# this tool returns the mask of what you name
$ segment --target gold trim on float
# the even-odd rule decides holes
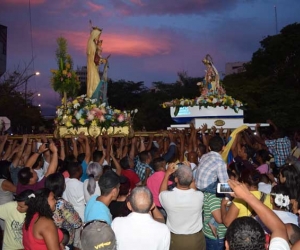
[[[106,129],[102,127],[95,126],[85,127],[72,128],[68,128],[64,126],[58,126],[55,131],[54,133],[54,137],[59,138],[64,138],[72,136],[77,136],[83,132],[86,136],[90,136],[95,138],[100,135],[102,135],[106,133],[110,136],[128,136],[130,130],[129,126],[119,127],[110,127]]]

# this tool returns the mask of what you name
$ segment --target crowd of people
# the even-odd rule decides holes
[[[300,196],[299,182],[300,178],[300,131],[294,131],[290,136],[279,129],[269,120],[270,127],[263,129],[257,124],[254,131],[245,126],[227,131],[213,127],[208,129],[206,123],[200,128],[191,127],[184,130],[171,130],[159,136],[150,135],[141,137],[111,137],[106,134],[94,138],[81,134],[76,137],[56,139],[48,138],[44,135],[35,136],[25,135],[18,139],[4,135],[0,137],[0,207],[1,245],[3,250],[26,250],[47,249],[52,250],[73,249],[89,250],[93,249],[194,250],[217,250],[268,249],[273,250],[300,249],[300,230],[299,226]],[[228,183],[231,190],[224,194],[218,191],[218,183]]]

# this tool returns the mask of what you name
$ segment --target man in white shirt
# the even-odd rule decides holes
[[[167,225],[171,232],[171,239],[170,250],[188,249],[193,250],[195,249],[200,250],[205,250],[206,248],[205,239],[202,230],[203,225],[202,222],[202,211],[204,196],[201,191],[197,191],[193,180],[193,176],[191,168],[185,165],[180,165],[176,171],[176,164],[169,164],[163,181],[161,185],[159,199],[162,206],[167,211]],[[171,191],[167,191],[168,180],[171,173],[175,173],[175,177],[176,187]]]
[[[82,169],[81,165],[77,162],[70,162],[68,165],[67,169],[70,176],[70,177],[65,179],[66,187],[66,188],[63,194],[63,199],[70,202],[73,206],[75,210],[79,215],[82,221],[84,221],[85,200],[84,199],[83,184],[80,180],[80,178],[82,174]],[[76,229],[75,233],[74,244],[73,244],[75,248],[79,248],[80,250],[80,228]]]
[[[132,191],[129,197],[129,201],[127,204],[128,208],[133,212],[126,217],[118,217],[114,219],[111,226],[115,233],[117,242],[118,249],[127,250],[141,249],[146,250],[169,250],[170,242],[170,232],[167,226],[163,223],[154,220],[155,215],[158,211],[153,201],[153,197],[150,191],[147,187],[135,187]],[[151,210],[153,217],[149,213]]]

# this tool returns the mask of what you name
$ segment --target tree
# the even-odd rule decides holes
[[[4,116],[8,117],[11,121],[11,128],[14,133],[31,133],[34,127],[36,128],[43,125],[43,119],[41,115],[40,107],[33,106],[31,101],[25,103],[24,86],[28,77],[28,73],[30,64],[24,66],[24,68],[18,67],[13,73],[7,72],[0,78],[0,116]],[[32,99],[35,93],[29,92],[26,98],[28,100]]]
[[[223,83],[226,87],[227,93],[244,102],[248,103],[248,109],[245,113],[247,122],[264,122],[268,119],[272,119],[277,125],[287,128],[300,127],[300,118],[296,114],[300,107],[300,102],[299,98],[300,92],[300,45],[300,24],[294,23],[283,28],[278,35],[268,36],[260,42],[261,46],[253,55],[251,61],[245,65],[246,72],[234,75],[225,76]]]

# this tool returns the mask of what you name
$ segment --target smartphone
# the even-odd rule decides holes
[[[217,186],[217,193],[232,193],[233,191],[230,187],[228,183],[218,183]]]

